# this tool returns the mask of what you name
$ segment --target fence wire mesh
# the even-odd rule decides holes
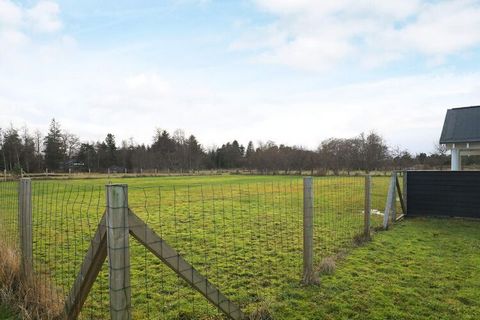
[[[365,177],[359,177],[328,177],[316,179],[314,186],[314,208],[315,212],[314,223],[314,263],[318,266],[324,258],[328,258],[335,259],[347,249],[352,247],[356,238],[364,234]]]
[[[19,244],[18,239],[18,197],[19,183],[16,181],[8,181],[6,182],[0,182],[0,227],[1,239],[4,245],[16,250]]]
[[[384,215],[385,211],[388,192],[390,186],[391,180],[391,176],[373,176],[372,179],[371,195],[372,200],[371,223],[373,229],[378,229],[382,228],[383,224]],[[397,191],[395,195],[395,205],[396,213],[397,217],[404,213],[401,205],[400,198]],[[403,175],[398,173],[397,177],[399,181],[400,190],[403,197],[405,194],[404,192]]]
[[[105,192],[103,186],[82,185],[58,182],[41,182],[33,181],[32,186],[33,264],[35,275],[44,285],[44,292],[41,299],[49,299],[52,305],[63,304],[73,285],[91,242],[105,208]],[[82,317],[93,319],[105,318],[108,313],[108,268],[104,265],[93,287],[82,310]]]
[[[200,185],[165,187],[130,188],[130,209],[137,214],[198,271],[232,300],[241,306],[245,312],[252,312],[262,304],[275,298],[282,286],[292,281],[297,281],[301,272],[302,236],[301,180],[297,179],[292,181],[229,185]],[[153,311],[141,315],[154,318],[156,314],[162,314],[167,318],[175,318],[188,316],[218,316],[218,312],[207,304],[204,298],[197,294],[172,272],[159,264],[146,249],[132,246],[132,251],[143,250],[144,261],[137,260],[132,265],[132,274],[142,279],[132,291],[146,293],[132,298],[133,309]],[[156,299],[143,299],[144,296],[150,296],[157,292],[167,292]]]
[[[281,299],[284,286],[299,285],[302,276],[303,232],[303,183],[300,177],[267,181],[232,184],[220,183],[215,184],[132,186],[128,189],[128,207],[201,274],[247,314],[254,312],[266,304],[273,305]],[[44,299],[51,299],[53,303],[63,304],[71,289],[106,207],[105,202],[105,187],[97,181],[88,185],[73,181],[32,181],[33,223],[33,252],[35,273],[45,285]],[[222,318],[220,312],[184,280],[133,238],[129,240],[132,302],[132,315],[134,319],[159,319]],[[356,240],[364,231],[364,209],[365,181],[363,176],[349,177],[319,177],[314,179],[314,261],[317,267],[328,257],[336,258],[356,244]],[[0,216],[1,240],[16,248],[18,241],[18,182],[5,182],[0,184]],[[84,319],[109,319],[108,261],[102,267],[80,315]],[[373,229],[382,225],[390,177],[372,177],[372,206],[371,225]]]

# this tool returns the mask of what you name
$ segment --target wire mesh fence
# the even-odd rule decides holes
[[[45,284],[42,299],[50,299],[49,304],[63,304],[71,289],[80,267],[105,208],[105,192],[103,186],[97,186],[55,182],[32,181],[32,220],[33,242],[33,267],[36,277]],[[98,278],[83,309],[83,314],[93,319],[105,317],[105,311],[108,311],[108,274],[106,266]]]
[[[391,181],[391,177],[379,176],[373,176],[371,184],[371,225],[373,229],[377,230],[382,228],[384,219],[384,215],[386,206],[387,195]],[[397,215],[404,214],[398,194],[397,192],[395,195],[395,207]],[[397,177],[399,181],[400,191],[402,195],[405,195],[404,191],[403,174],[398,174]]]
[[[130,209],[138,215],[202,274],[232,300],[236,302],[248,313],[253,311],[260,305],[275,298],[282,286],[290,281],[298,281],[298,276],[301,272],[302,236],[301,179],[284,182],[277,182],[229,185],[200,185],[168,187],[130,188]],[[132,290],[146,294],[132,297],[134,310],[149,310],[144,316],[162,314],[167,318],[175,318],[188,315],[218,316],[218,312],[207,304],[204,298],[195,293],[180,279],[170,271],[154,263],[155,258],[141,247],[143,261],[137,260],[132,268],[132,274],[143,280]],[[170,292],[156,299],[142,299],[156,292]],[[132,250],[139,250],[133,245]]]
[[[13,249],[18,249],[18,190],[19,186],[18,181],[7,181],[5,182],[0,182],[0,231],[3,244]]]
[[[315,210],[314,248],[315,255],[314,264],[319,265],[324,258],[333,258],[347,249],[352,247],[356,238],[364,234],[364,225],[365,178],[358,175],[358,177],[326,177],[315,180],[315,200],[314,204]]]
[[[302,275],[303,239],[303,183],[300,177],[267,181],[248,181],[236,184],[213,184],[133,186],[128,191],[128,207],[201,274],[247,314],[254,313],[266,304],[275,305],[281,298],[283,287],[299,284]],[[105,187],[98,184],[80,184],[74,181],[33,181],[32,185],[33,223],[33,270],[45,285],[43,298],[48,297],[56,304],[63,304],[71,289],[96,229],[105,210]],[[129,245],[133,318],[159,319],[222,318],[221,313],[177,274],[135,240],[131,239]],[[355,245],[356,238],[364,232],[364,203],[365,183],[364,176],[350,177],[320,177],[314,179],[314,262],[318,266],[325,257],[336,257]],[[14,247],[18,241],[18,182],[5,182],[0,184],[0,215],[1,239]],[[109,291],[108,266],[105,262],[81,311],[80,318],[100,319],[109,317]],[[390,178],[375,176],[372,180],[372,229],[381,225]]]

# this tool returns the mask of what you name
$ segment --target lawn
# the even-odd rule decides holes
[[[286,302],[277,311],[285,319],[296,318],[327,319],[480,319],[480,221],[453,219],[418,219],[408,219],[398,224],[391,231],[378,233],[372,242],[354,250],[340,263],[334,275],[323,276],[321,284],[318,288],[314,287],[303,293],[297,288],[293,287],[284,293]],[[293,295],[303,305],[294,312],[289,301]]]
[[[321,312],[319,308],[305,310],[311,290],[299,287],[302,269],[302,181],[300,177],[270,176],[227,176],[134,178],[112,179],[112,183],[127,183],[129,187],[129,206],[186,259],[247,313],[265,309],[277,318],[290,318],[296,314]],[[95,228],[105,208],[104,187],[107,181],[100,179],[33,181],[33,209],[34,267],[38,276],[44,279],[63,297],[68,293]],[[217,311],[141,246],[130,239],[133,318],[215,318],[219,316]],[[323,258],[347,253],[353,249],[353,239],[363,231],[364,177],[315,177],[315,264],[319,265]],[[108,307],[108,288],[106,263],[82,311],[82,318],[105,318]],[[1,189],[3,238],[15,246],[16,222],[16,186],[3,184]],[[382,210],[385,203],[388,178],[376,176],[373,180],[372,208]],[[372,217],[372,227],[379,227],[383,217],[376,215]]]

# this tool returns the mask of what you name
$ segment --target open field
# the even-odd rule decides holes
[[[311,291],[299,286],[302,270],[302,181],[300,177],[227,176],[140,178],[112,179],[111,183],[127,183],[129,187],[129,206],[188,261],[248,314],[260,310],[278,319],[315,310],[305,310],[305,295]],[[71,180],[32,181],[33,211],[34,267],[37,274],[51,284],[62,298],[67,294],[72,284],[92,235],[105,208],[104,186],[108,181],[98,179]],[[132,283],[133,318],[219,318],[218,312],[152,255],[131,238],[130,243]],[[364,177],[326,177],[315,179],[315,264],[319,265],[323,258],[342,256],[354,246],[354,238],[363,232]],[[83,318],[107,318],[108,301],[107,264],[97,280],[82,313]],[[14,247],[16,231],[16,191],[14,183],[6,183],[0,192],[8,201],[2,207],[2,227],[5,231],[3,238]],[[373,179],[372,208],[383,211],[389,178],[377,177]],[[383,217],[378,215],[372,215],[372,227],[378,227]],[[293,290],[290,298],[285,300],[285,292]]]

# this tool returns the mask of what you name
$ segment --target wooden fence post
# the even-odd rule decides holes
[[[365,237],[369,238],[370,236],[370,225],[371,205],[371,176],[366,174],[365,179],[365,195],[364,216],[364,233]]]
[[[304,266],[303,275],[303,284],[310,284],[314,282],[313,257],[313,246],[314,218],[314,204],[313,181],[313,177],[305,177],[303,181],[303,196],[304,200],[303,204],[304,216],[304,229],[303,231],[304,235],[303,244],[304,248],[303,257]]]
[[[21,274],[24,279],[28,279],[33,273],[33,247],[32,224],[32,205],[31,180],[28,178],[23,178],[20,180],[18,197],[19,202],[18,209],[18,217],[19,237],[21,256]]]
[[[107,186],[107,217],[106,221],[107,231],[107,250],[109,266],[110,313],[112,320],[118,320],[131,319],[131,297],[130,274],[129,237],[128,212],[128,187],[124,184],[112,184]]]

